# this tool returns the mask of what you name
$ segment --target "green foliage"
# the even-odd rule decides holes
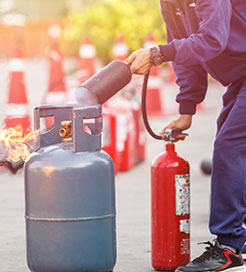
[[[97,3],[89,7],[81,12],[71,11],[68,16],[68,24],[64,31],[64,41],[69,42],[70,44],[70,50],[72,49],[74,53],[78,52],[79,46],[84,35],[89,34],[97,50],[97,56],[101,58],[106,64],[112,57],[112,48],[118,35],[124,35],[131,51],[133,51],[143,46],[144,41],[149,33],[152,32],[155,38],[158,43],[163,43],[165,39],[165,31],[159,5],[159,0],[98,0]]]

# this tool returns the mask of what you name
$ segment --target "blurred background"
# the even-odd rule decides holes
[[[75,88],[89,78],[112,60],[125,60],[131,52],[141,47],[149,48],[165,42],[165,28],[161,14],[158,0],[149,1],[145,0],[56,0],[52,1],[44,0],[0,0],[0,90],[1,94],[0,107],[0,121],[2,129],[14,128],[20,124],[23,129],[23,137],[29,131],[33,129],[33,108],[42,104],[57,104],[76,103],[74,92]],[[141,88],[143,80],[142,76],[134,76],[130,84],[108,104],[104,105],[104,114],[116,119],[116,138],[113,149],[117,149],[117,139],[123,135],[119,127],[128,127],[124,135],[128,133],[132,134],[132,148],[134,148],[134,141],[142,141],[141,145],[145,145],[146,137],[140,117]],[[150,77],[147,101],[147,109],[149,116],[161,116],[175,113],[178,106],[174,103],[177,90],[175,83],[175,76],[170,65],[166,64],[161,67],[153,67]],[[111,134],[111,130],[105,124],[104,139],[104,144]],[[52,128],[52,121],[45,121],[44,128],[48,129]],[[163,92],[164,83],[173,85],[167,91]],[[123,149],[128,145],[124,136],[121,145]],[[132,167],[139,159],[133,159]],[[0,161],[6,161],[6,155]],[[4,134],[3,139],[9,137]],[[141,161],[145,160],[143,154]],[[109,152],[110,156],[115,156]]]
[[[62,28],[61,43],[62,49],[64,56],[76,56],[82,39],[85,34],[89,34],[93,42],[97,49],[98,56],[104,61],[108,61],[112,55],[111,50],[117,36],[123,34],[131,50],[135,50],[141,46],[145,40],[148,33],[152,31],[158,42],[165,41],[165,35],[164,28],[159,8],[159,1],[155,0],[151,1],[128,0],[124,1],[114,0],[56,0],[52,1],[44,0],[0,0],[0,18],[1,22],[0,33],[1,44],[0,45],[0,57],[10,57],[15,43],[21,43],[23,47],[23,53],[25,57],[43,57],[45,54],[45,50],[49,44],[48,29],[52,24],[57,24]]]
[[[5,104],[16,104],[16,101],[9,101],[11,96],[22,96],[26,94],[26,99],[19,104],[27,103],[30,116],[33,107],[45,103],[54,104],[72,102],[73,98],[69,95],[60,100],[47,98],[50,92],[63,92],[63,96],[76,86],[80,84],[113,59],[123,60],[133,51],[144,46],[152,46],[165,42],[165,29],[160,10],[158,0],[149,1],[145,0],[56,0],[52,1],[44,0],[0,0],[0,84],[1,98],[0,105],[3,109],[0,114],[0,121],[2,125],[6,115]],[[19,81],[12,82],[13,61],[16,65],[16,58],[21,64],[25,91],[11,89],[11,85],[19,85]],[[149,39],[151,44],[146,45]],[[171,70],[171,77],[174,75]]]

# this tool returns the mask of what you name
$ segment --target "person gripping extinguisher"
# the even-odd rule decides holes
[[[210,233],[216,235],[216,240],[207,243],[204,253],[186,265],[182,265],[176,269],[176,272],[233,271],[246,271],[241,252],[246,240],[246,230],[244,226],[246,219],[246,176],[245,172],[246,158],[246,46],[246,22],[245,18],[246,10],[245,0],[218,0],[214,1],[208,0],[160,0],[161,11],[166,24],[168,43],[149,49],[140,49],[132,53],[125,62],[131,65],[131,73],[146,75],[152,65],[159,65],[165,62],[172,61],[175,73],[180,90],[176,99],[179,104],[180,117],[165,126],[161,133],[165,132],[167,128],[174,128],[184,130],[190,127],[192,122],[192,117],[196,112],[196,106],[205,99],[208,83],[208,74],[225,86],[229,86],[223,97],[223,107],[217,121],[217,132],[214,144],[211,183],[211,210],[209,222]],[[183,140],[185,136],[179,136],[178,139]]]

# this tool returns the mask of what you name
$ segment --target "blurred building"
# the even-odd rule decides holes
[[[28,57],[44,56],[49,42],[48,29],[51,25],[56,24],[61,26],[64,24],[64,20],[69,10],[80,10],[97,1],[98,0],[0,0],[0,57],[10,57],[16,44],[20,44],[23,48],[25,58]]]
[[[25,15],[29,20],[52,19],[58,19],[64,17],[67,13],[67,11],[72,9],[77,10],[82,9],[89,4],[96,1],[90,0],[33,0],[0,0],[0,14],[2,19],[6,14],[17,13]]]

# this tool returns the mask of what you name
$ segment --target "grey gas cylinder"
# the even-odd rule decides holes
[[[26,241],[27,245],[27,263],[32,272],[104,272],[113,271],[116,260],[115,193],[113,162],[109,155],[101,150],[102,109],[100,105],[83,108],[71,105],[48,106],[50,105],[35,108],[34,113],[35,130],[40,128],[40,118],[54,116],[55,124],[53,128],[47,132],[40,134],[35,152],[30,157],[25,166]],[[90,121],[87,125],[91,130],[84,131],[85,124]],[[68,128],[70,123],[71,133]],[[66,126],[62,130],[65,121]]]

